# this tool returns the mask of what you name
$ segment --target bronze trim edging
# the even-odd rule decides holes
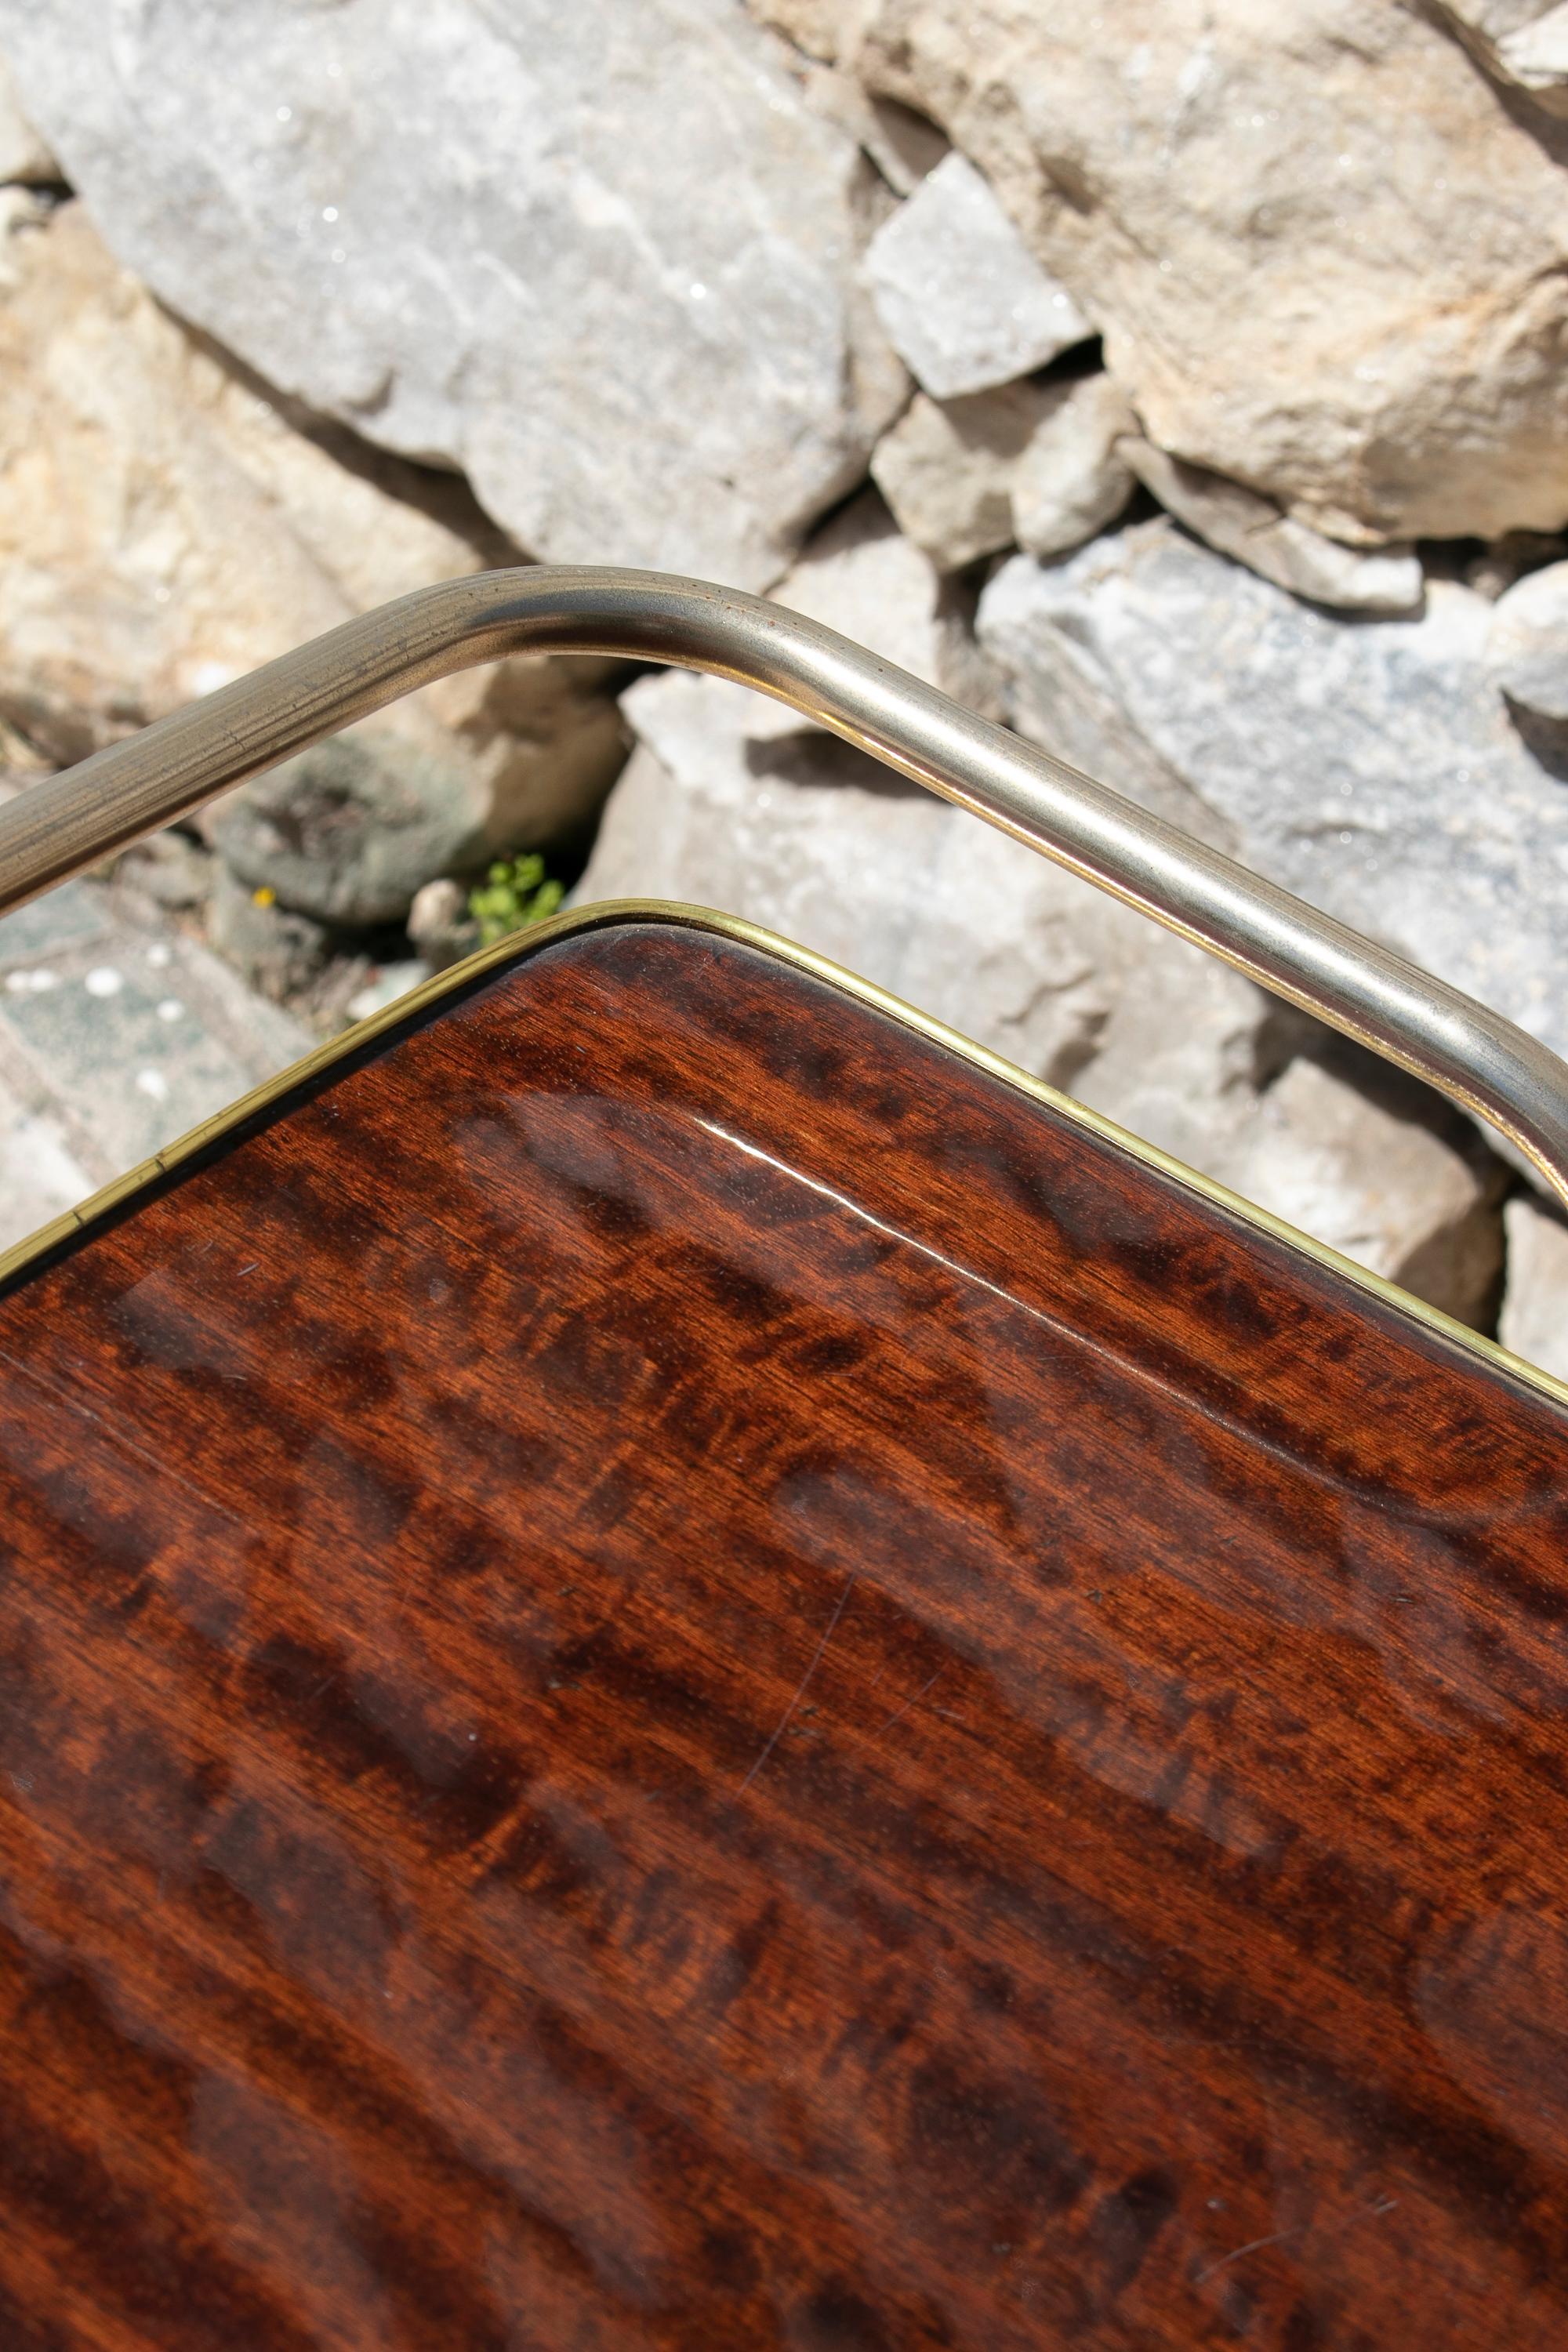
[[[1384,1307],[1568,1412],[1568,1385],[1124,1129],[1092,1109],[830,960],[736,917],[670,901],[611,900],[569,910],[473,954],[309,1054],[0,1255],[0,1295],[43,1260],[297,1088],[327,1073],[381,1037],[490,973],[498,973],[565,938],[626,923],[658,922],[731,939],[816,978],[940,1046],[1200,1198],[1347,1281]]]

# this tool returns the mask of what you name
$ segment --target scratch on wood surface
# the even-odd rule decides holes
[[[856,1580],[856,1571],[849,1571],[842,1592],[804,1675],[777,1726],[740,1785],[742,1792],[749,1787],[768,1759],[795,1713],[843,1614]]]
[[[909,1697],[889,1716],[873,1736],[879,1738],[891,1728],[909,1710],[929,1693],[946,1668],[939,1667],[921,1687]]]
[[[1301,2234],[1303,2231],[1299,2227],[1275,2232],[1247,2242],[1217,2259],[1193,2276],[1193,2285],[1200,2284],[1244,2256]]]

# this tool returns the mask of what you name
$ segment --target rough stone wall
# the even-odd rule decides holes
[[[0,703],[14,786],[418,581],[502,562],[617,560],[702,573],[776,594],[1016,727],[1568,1047],[1568,10],[1530,0],[1110,0],[1073,12],[1018,0],[193,0],[177,11],[88,0],[0,0]],[[1459,1316],[1560,1369],[1568,1361],[1568,1249],[1550,1210],[1470,1124],[1016,846],[898,785],[832,740],[721,683],[521,662],[441,688],[239,794],[202,825],[125,860],[94,920],[123,924],[121,975],[153,935],[219,950],[319,1032],[470,943],[469,888],[490,857],[538,851],[584,895],[672,895],[725,905],[840,958]],[[48,1057],[6,1043],[84,973],[29,933],[0,996],[0,1188],[52,1200],[94,1156],[80,1101],[50,1098]]]

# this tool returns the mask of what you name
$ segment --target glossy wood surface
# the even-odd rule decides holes
[[[1562,2352],[1568,2321],[1568,1419],[1550,1401],[927,1040],[756,950],[704,934],[631,922],[550,945],[266,1117],[22,1281],[0,1302],[0,2343],[10,2352],[150,2347],[594,2352],[594,2347],[1109,2347]]]

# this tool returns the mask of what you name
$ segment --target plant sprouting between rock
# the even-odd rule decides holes
[[[468,910],[479,926],[481,945],[489,946],[548,918],[559,908],[564,894],[564,884],[547,875],[543,856],[530,853],[491,864],[485,882],[470,890]]]

